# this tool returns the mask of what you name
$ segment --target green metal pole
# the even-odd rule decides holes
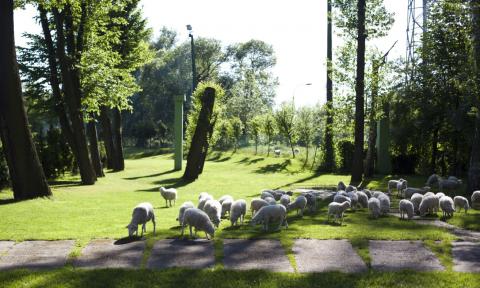
[[[185,100],[185,95],[177,95],[174,100],[175,104],[174,127],[174,170],[182,170],[183,150],[183,108]]]

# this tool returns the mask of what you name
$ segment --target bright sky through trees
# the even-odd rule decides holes
[[[262,40],[273,45],[277,56],[277,64],[274,72],[279,78],[280,85],[277,90],[277,104],[291,100],[295,91],[295,101],[297,106],[313,105],[320,101],[325,103],[326,93],[326,0],[277,1],[273,0],[248,0],[240,1],[204,0],[180,0],[170,1],[144,0],[142,3],[145,15],[156,36],[163,25],[177,30],[181,41],[189,39],[185,24],[192,24],[195,36],[209,37],[221,40],[224,44],[228,44],[256,39]],[[387,50],[397,40],[399,41],[391,54],[390,59],[405,55],[407,5],[406,1],[398,0],[385,0],[385,4],[388,10],[395,13],[395,23],[388,37],[375,41],[375,45],[381,50]],[[23,32],[40,33],[40,26],[33,21],[37,11],[30,6],[25,10],[15,10],[15,29],[17,45],[24,45],[25,41],[20,37]],[[340,39],[334,37],[334,46],[339,44]],[[312,86],[304,86],[305,83],[312,83]]]

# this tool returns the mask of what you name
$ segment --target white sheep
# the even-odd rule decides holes
[[[198,209],[203,210],[205,205],[207,201],[214,199],[210,194],[205,194],[207,195],[203,194],[201,198],[199,198],[199,202],[197,206]]]
[[[442,210],[444,219],[445,218],[448,217],[452,217],[455,210],[454,202],[452,198],[448,196],[443,196],[439,201],[440,206]]]
[[[433,187],[433,183],[434,184],[438,183],[439,176],[437,174],[433,174],[429,176],[425,184],[427,186]]]
[[[282,197],[280,199],[280,204],[283,205],[286,209],[290,203],[291,199],[290,201],[290,196],[288,195],[282,195]]]
[[[215,200],[211,199],[213,200],[208,200],[205,204],[203,211],[208,215],[215,227],[218,227],[220,223],[221,219],[221,215],[222,205],[219,201]]]
[[[373,197],[368,200],[368,207],[370,211],[372,214],[373,218],[377,218],[380,216],[381,212],[380,206],[380,202],[378,198]]]
[[[378,199],[381,195],[385,195],[386,197],[386,194],[380,191],[374,191],[372,195],[372,197],[376,198]]]
[[[311,193],[306,193],[303,195],[307,200],[307,206],[308,210],[312,213],[316,211],[317,207],[317,198],[315,194]]]
[[[428,186],[426,186],[422,188],[418,188],[408,187],[405,189],[404,190],[404,198],[406,199],[410,199],[412,195],[416,193],[421,194],[425,194],[431,188]]]
[[[427,195],[429,196],[424,196],[419,206],[419,212],[422,217],[426,215],[428,213],[433,214],[438,204],[438,198],[437,198],[433,195]]]
[[[432,192],[428,192],[423,195],[424,197],[431,196],[435,196],[435,193]]]
[[[416,193],[414,194],[413,194],[410,200],[412,203],[414,207],[414,212],[417,213],[419,212],[419,206],[424,196],[422,194]]]
[[[274,198],[270,197],[267,197],[263,199],[270,205],[275,205],[277,204]]]
[[[204,197],[211,195],[207,192],[201,192],[198,197],[199,202],[202,198],[206,198]]]
[[[334,222],[336,222],[338,218],[341,218],[341,224],[343,224],[343,219],[344,213],[349,207],[350,209],[350,202],[346,201],[342,203],[332,202],[328,205],[328,216],[327,221],[331,220],[330,219],[330,216],[333,215],[334,217]]]
[[[183,216],[185,211],[190,208],[194,208],[194,204],[190,201],[186,201],[188,202],[185,202],[180,206],[178,218],[175,220],[179,221],[179,225],[181,226],[183,222]]]
[[[252,216],[259,210],[264,206],[270,205],[269,204],[269,203],[263,199],[260,199],[256,198],[251,200],[250,207],[252,215]]]
[[[240,199],[233,202],[231,207],[230,214],[230,218],[231,224],[232,226],[236,225],[239,219],[240,219],[240,223],[243,224],[244,219],[246,212],[246,201],[242,199]]]
[[[255,215],[250,222],[251,226],[263,223],[264,231],[268,231],[268,227],[269,223],[276,222],[278,221],[279,223],[278,229],[281,229],[282,224],[288,229],[288,225],[286,215],[286,208],[282,205],[268,205],[261,208]]]
[[[285,195],[290,195],[290,197],[293,193],[289,191],[287,192],[288,191],[278,190],[273,190],[269,191],[273,196],[276,201],[279,201],[282,196]]]
[[[346,186],[343,181],[340,181],[337,185],[337,191],[344,191],[346,190]]]
[[[351,202],[351,199],[349,197],[342,195],[335,195],[333,199],[333,202],[340,203],[342,203],[346,201]]]
[[[352,185],[348,185],[345,190],[345,192],[348,192],[346,193],[354,191],[356,192],[357,191],[357,187],[356,187]]]
[[[480,190],[479,190],[472,192],[471,201],[471,205],[473,209],[480,210]]]
[[[171,203],[173,199],[174,205],[177,198],[177,190],[173,188],[165,189],[167,188],[161,187],[159,189],[162,197],[165,199],[166,207],[168,207],[167,202],[168,200],[170,208],[172,205]]]
[[[133,210],[132,214],[132,218],[130,222],[126,227],[128,229],[129,237],[132,237],[134,233],[138,236],[138,225],[142,224],[142,228],[141,237],[142,237],[144,232],[146,232],[146,223],[151,220],[153,224],[153,233],[155,234],[156,225],[155,218],[154,210],[152,204],[148,203],[149,202],[145,202],[137,205]]]
[[[369,199],[367,195],[364,191],[358,191],[357,194],[358,202],[362,208],[367,208],[368,206],[368,199]]]
[[[226,216],[227,213],[230,213],[231,206],[233,202],[233,199],[227,199],[222,202],[224,203],[221,203],[222,207],[221,212],[221,216],[222,218]]]
[[[414,206],[412,202],[408,200],[404,199],[402,199],[399,203],[399,207],[401,219],[405,219],[405,215],[407,215],[408,219],[412,219],[414,215]]]
[[[221,197],[220,197],[218,201],[219,201],[220,204],[224,204],[222,203],[227,200],[231,200],[233,203],[233,197],[229,195],[225,195]]]
[[[368,189],[364,189],[362,190],[367,196],[369,200],[372,196],[372,192]]]
[[[390,199],[387,195],[383,194],[385,195],[380,195],[378,199],[380,202],[380,210],[381,214],[385,215],[389,213],[390,209]]]
[[[184,234],[184,229],[188,224],[190,232],[190,237],[193,238],[192,231],[192,227],[196,228],[195,229],[195,235],[197,231],[204,231],[207,239],[209,239],[208,235],[210,235],[213,239],[215,231],[214,226],[207,214],[203,211],[199,209],[195,208],[190,208],[185,211],[184,216],[184,220],[182,225],[181,236],[185,235]]]
[[[468,199],[462,196],[455,196],[454,199],[455,209],[459,208],[458,209],[458,212],[460,212],[462,208],[464,209],[465,213],[466,214],[470,207],[469,204]]]
[[[307,204],[307,200],[305,196],[299,195],[294,201],[294,202],[289,204],[287,209],[288,211],[295,210],[297,211],[297,216],[299,213],[300,210],[300,216],[303,216],[303,212],[305,209]]]
[[[405,186],[406,188],[407,183],[405,179],[400,178],[399,180],[389,180],[388,183],[387,188],[388,194],[391,194],[392,191],[391,190],[392,188],[397,189],[397,192],[400,193],[399,188],[401,189]],[[401,183],[405,182],[405,184],[402,184]],[[401,184],[400,187],[399,184]]]
[[[274,153],[277,157],[281,155],[281,150],[280,149],[276,149],[275,148]]]
[[[262,191],[260,197],[262,199],[264,199],[268,197],[273,198],[275,197],[272,195],[273,194],[267,191]]]
[[[358,196],[356,190],[347,192],[347,197],[350,198],[351,206],[352,209],[355,210],[357,205],[358,205]]]

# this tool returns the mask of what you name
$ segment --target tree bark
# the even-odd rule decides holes
[[[473,193],[473,191],[480,190],[480,96],[478,93],[475,97],[475,101],[477,108],[474,135],[472,144],[468,174],[467,194]],[[477,87],[480,82],[480,0],[471,0],[471,9],[473,24],[473,47],[476,79]]]
[[[333,57],[332,48],[332,40],[333,36],[332,27],[332,7],[331,0],[327,0],[327,67],[327,88],[326,117],[325,140],[324,149],[325,147],[324,162],[321,169],[327,172],[332,172],[335,168],[335,161],[333,141],[333,87],[332,78],[333,68],[332,61]]]
[[[351,183],[358,183],[362,181],[363,163],[364,130],[364,87],[365,53],[365,43],[366,39],[365,28],[365,20],[366,0],[357,0],[357,64],[356,87],[355,116],[355,135],[354,146],[355,144],[354,157],[352,167]]]
[[[104,174],[99,151],[98,139],[96,126],[95,121],[95,120],[92,116],[92,118],[87,124],[87,132],[90,144],[89,148],[93,166],[97,177],[102,177],[106,176]]]
[[[187,156],[187,165],[182,179],[189,181],[196,180],[201,172],[203,167],[203,162],[205,162],[205,156],[208,151],[208,135],[212,125],[211,122],[215,98],[215,89],[207,86],[201,98],[202,107],[199,114],[196,127],[191,143],[189,152]]]
[[[102,135],[107,156],[107,169],[114,169],[115,165],[114,166],[115,158],[115,148],[113,140],[113,135],[111,122],[108,111],[108,107],[102,106],[100,109],[100,121],[102,129]]]
[[[0,1],[0,35],[2,35],[2,40],[0,46],[0,133],[9,170],[15,200],[28,199],[52,195],[49,187],[37,154],[32,138],[22,96],[21,85],[16,57],[14,38],[13,0]]]
[[[113,115],[113,140],[115,156],[114,159],[114,171],[123,171],[125,168],[124,162],[123,147],[122,140],[123,142],[122,129],[122,122],[121,124],[122,119],[120,110],[118,108],[114,108],[112,109]]]
[[[376,136],[377,127],[375,119],[375,111],[376,99],[378,95],[379,69],[379,62],[375,59],[372,64],[372,72],[371,105],[369,117],[369,128],[368,147],[365,164],[365,169],[364,171],[365,177],[369,177],[373,176],[374,172],[375,147],[376,141]]]
[[[83,116],[83,113],[81,109],[81,93],[79,85],[79,81],[75,71],[76,69],[72,60],[72,56],[68,57],[65,53],[65,38],[63,29],[64,23],[64,11],[60,12],[54,7],[53,12],[56,24],[57,36],[57,45],[56,50],[60,65],[66,101],[66,103],[69,109],[71,123],[78,154],[78,158],[77,160],[79,167],[82,183],[86,185],[93,185],[97,179],[89,155],[88,146],[86,138]]]

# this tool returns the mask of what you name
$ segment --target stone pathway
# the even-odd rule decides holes
[[[193,241],[173,239],[168,239],[164,240],[160,240],[155,243],[150,257],[148,261],[147,268],[162,269],[174,267],[182,267],[200,269],[213,267],[215,263],[214,248],[212,241],[204,240],[197,240]]]
[[[318,272],[337,271],[349,273],[360,272],[366,271],[367,267],[358,254],[354,250],[351,244],[346,240],[328,240],[306,239],[297,239],[294,244],[293,251],[299,272]]]
[[[9,249],[11,249],[15,244],[15,242],[13,241],[0,241],[0,256],[7,253]]]
[[[92,240],[83,250],[81,254],[73,263],[74,267],[85,268],[140,268],[141,263],[145,246],[145,241],[138,241],[122,244],[117,243],[117,246],[114,240],[104,239],[99,239],[97,240]]]
[[[369,241],[369,250],[372,261],[371,262],[373,269],[384,271],[392,271],[408,269],[416,271],[423,271],[444,270],[444,268],[439,261],[431,251],[424,247],[421,241]]]
[[[11,241],[0,242],[0,249],[4,251],[4,253],[0,258],[0,270],[14,269],[18,268],[41,269],[49,269],[62,267],[66,264],[68,256],[73,247],[75,241],[71,240],[65,240],[61,241],[26,241],[12,245]]]
[[[280,241],[276,240],[263,240],[225,239],[224,242],[224,267],[228,269],[248,270],[255,269],[259,269],[278,272],[293,272],[293,269],[285,253],[284,249],[281,245]]]
[[[453,269],[454,271],[463,272],[467,272],[480,273],[480,244],[471,242],[462,242],[452,242],[452,250],[454,266]]]

